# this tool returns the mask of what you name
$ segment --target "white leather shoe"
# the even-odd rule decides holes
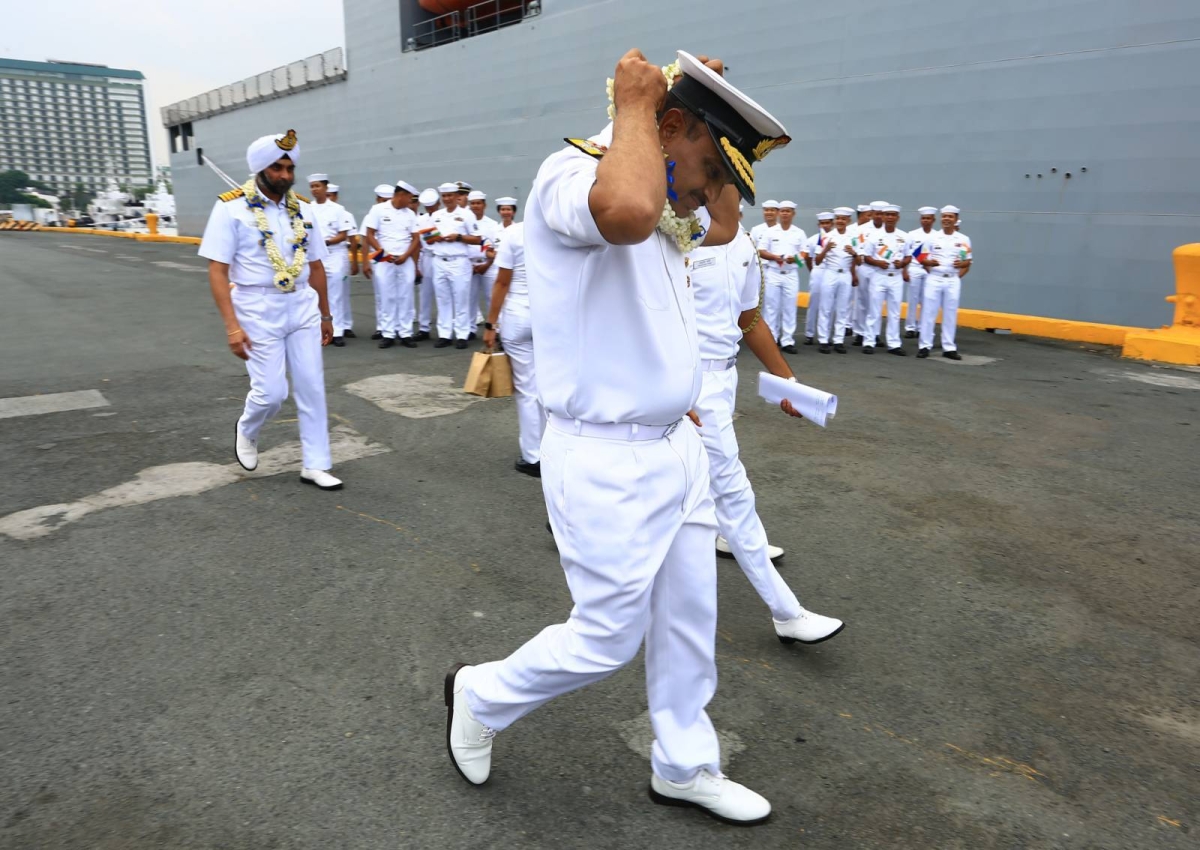
[[[717,819],[730,824],[748,826],[763,823],[770,817],[771,805],[764,797],[720,774],[714,774],[702,769],[689,783],[674,783],[652,774],[649,792],[650,797],[655,803],[672,806],[689,806],[703,809]]]
[[[726,558],[735,558],[726,538],[718,534],[716,545],[717,554],[721,557]],[[785,553],[783,549],[768,543],[767,550],[769,559],[774,561],[783,557]]]
[[[785,621],[772,620],[780,642],[787,644],[798,642],[805,644],[816,644],[834,637],[844,629],[845,625],[841,620],[824,616],[802,609],[800,615],[795,618]]]
[[[343,488],[343,482],[326,471],[303,468],[301,472],[301,480],[303,483],[312,484],[323,490],[338,490]]]
[[[258,454],[256,441],[249,440],[242,435],[239,428],[235,428],[235,456],[239,464],[248,471],[253,471],[258,466]]]
[[[456,664],[446,676],[444,687],[446,705],[448,709],[447,730],[447,749],[456,770],[467,781],[476,785],[484,783],[490,775],[492,744],[495,732],[475,719],[471,713],[463,685],[463,673],[473,668],[464,664]]]

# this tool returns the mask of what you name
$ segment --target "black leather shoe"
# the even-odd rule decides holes
[[[385,349],[393,347],[395,345],[396,339],[383,337],[377,346],[381,349]]]
[[[914,331],[906,331],[905,338],[910,339],[914,339],[918,337],[918,332]]]
[[[917,358],[922,359],[929,357],[929,349],[922,348],[918,351]]]
[[[786,346],[783,346],[781,350],[785,353],[792,354],[799,353],[797,348],[794,344],[790,344]]]
[[[475,332],[470,332],[467,338],[468,341],[474,340],[478,337],[477,336]]]
[[[540,463],[531,463],[527,462],[522,458],[518,458],[514,465],[514,469],[519,472],[537,478],[541,477]]]
[[[823,354],[828,354],[831,350],[831,345],[827,343],[822,343],[819,348],[819,352]]]
[[[384,338],[382,331],[376,330],[369,339],[373,340],[380,340]]]
[[[846,354],[847,350],[845,346],[840,343],[834,346],[834,352],[841,354]]]
[[[889,354],[900,356],[907,356],[906,351],[901,347],[898,347],[887,350]]]
[[[468,348],[468,342],[465,340],[457,340],[454,344],[455,348],[460,350]]]
[[[403,347],[410,348],[414,348],[418,347],[416,342],[410,337],[406,337],[401,340],[400,343]]]
[[[345,347],[345,342],[342,336],[336,336],[332,338],[331,343],[334,347]]]
[[[448,339],[439,339],[434,345],[433,347],[439,349],[448,347],[452,345],[452,341]]]
[[[950,359],[956,361],[962,361],[962,356],[956,351],[944,351],[942,355],[945,358]]]
[[[862,353],[867,354],[874,355],[874,347],[869,345],[862,347]]]
[[[884,347],[884,340],[881,335],[877,335],[875,339],[875,347]]]
[[[857,347],[863,345],[863,336],[856,334],[853,339],[853,345]]]
[[[357,338],[357,335],[350,329],[346,329],[343,334],[345,338]]]
[[[419,331],[415,338],[418,341],[425,341],[431,339],[430,331]]]
[[[804,345],[811,346],[815,344],[814,337],[806,337]]]

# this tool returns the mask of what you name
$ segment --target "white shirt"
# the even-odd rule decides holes
[[[802,251],[807,238],[805,231],[793,224],[785,230],[780,224],[769,229],[765,234],[763,249],[769,252],[783,257],[785,261],[783,265],[773,261],[763,259],[764,269],[768,274],[773,273],[777,276],[788,276],[796,274],[797,266],[787,261],[793,259]]]
[[[412,243],[413,236],[417,229],[416,215],[407,206],[397,209],[390,200],[373,207],[364,220],[363,225],[365,229],[374,229],[376,238],[382,248],[388,255],[399,256],[408,251]]]
[[[468,209],[457,207],[451,211],[444,208],[440,209],[433,214],[432,221],[441,235],[444,237],[456,234],[467,236],[475,235],[473,225],[476,221],[473,213]],[[436,256],[473,257],[478,253],[479,246],[458,242],[450,242],[440,241],[429,246]]]
[[[228,201],[218,199],[211,213],[198,252],[201,257],[229,265],[229,276],[232,283],[247,286],[274,286],[275,271],[261,242],[263,238],[256,223],[254,213],[248,206],[244,196]],[[269,228],[285,262],[290,264],[294,257],[295,246],[290,244],[293,230],[286,206],[261,196]],[[297,277],[296,286],[307,284],[311,263],[328,258],[327,247],[315,229],[312,207],[301,201],[298,208],[307,233],[306,260]]]
[[[743,335],[739,323],[740,314],[759,305],[762,279],[758,254],[749,235],[740,228],[738,234],[728,245],[696,248],[689,254],[691,281],[694,293],[700,355],[704,359],[722,360],[736,356]]]
[[[885,229],[882,227],[876,227],[873,221],[869,219],[863,224],[856,227],[854,245],[856,252],[860,254],[865,254],[868,248],[873,245],[875,238]],[[860,270],[864,269],[869,273],[874,272],[876,267],[865,265],[860,266]]]
[[[489,246],[496,247],[497,234],[504,229],[499,222],[485,215],[472,223],[473,234],[482,237],[484,242],[477,246],[471,246],[475,253],[471,258],[473,264],[480,264],[486,261],[485,251]],[[489,267],[486,276],[494,278],[498,270],[494,262]],[[474,219],[474,213],[470,214]]]
[[[609,245],[602,236],[587,204],[599,160],[570,146],[546,158],[535,179],[525,213],[524,233],[538,391],[546,408],[555,415],[597,423],[673,424],[689,411],[700,394],[701,376],[693,294],[684,257],[672,239],[655,230],[647,240],[635,245]],[[592,141],[607,145],[611,140],[611,125]]]
[[[908,243],[906,247],[906,254],[914,258],[907,268],[910,276],[924,276],[928,272],[917,258],[929,243],[932,237],[937,231],[933,230],[926,232],[922,227],[908,232]]]
[[[341,229],[347,232],[350,237],[359,233],[359,226],[353,214],[343,207],[344,213],[343,223]],[[350,247],[350,240],[349,238],[331,247],[331,252],[339,250],[344,252],[348,252]]]
[[[314,215],[314,223],[319,230],[322,241],[336,237],[340,233],[347,230],[345,219],[345,209],[339,204],[328,200],[324,203],[313,203],[311,207]],[[333,246],[327,246],[331,256],[335,250],[344,250],[348,247],[345,240]]]
[[[936,276],[957,276],[961,271],[954,268],[952,263],[961,259],[972,260],[972,246],[969,238],[960,232],[946,234],[941,230],[937,230],[931,236],[927,246],[929,250],[929,259],[937,260],[939,264],[930,270],[930,274]]]
[[[803,249],[808,258],[814,262],[812,273],[814,274],[824,269],[820,266],[815,265],[815,259],[824,246],[824,241],[825,231],[818,227],[816,231],[807,238]]]
[[[855,258],[844,250],[846,246],[850,246],[856,239],[856,235],[851,234],[849,226],[844,234],[838,232],[836,227],[823,236],[825,244],[814,256],[814,264],[823,251],[828,247],[828,252],[825,256],[824,260],[814,267],[824,269],[827,273],[848,272]]]
[[[764,221],[756,225],[750,230],[749,234],[756,248],[760,250],[766,248],[764,240],[766,233],[773,225],[769,225]]]
[[[365,237],[367,229],[367,218],[370,214],[371,210],[383,204],[390,204],[390,201],[383,201],[377,203],[369,209],[367,214],[364,215],[363,222],[358,229],[358,235]]]
[[[908,234],[898,229],[888,233],[885,228],[875,233],[870,242],[863,247],[864,255],[871,256],[878,260],[888,263],[888,269],[883,269],[876,266],[871,267],[874,273],[883,273],[894,272],[899,268],[898,264],[907,256]]]
[[[498,247],[493,268],[512,270],[512,278],[505,304],[514,297],[520,302],[528,306],[528,281],[525,263],[524,240],[524,228],[522,224],[514,224],[507,228],[501,228],[504,235]]]

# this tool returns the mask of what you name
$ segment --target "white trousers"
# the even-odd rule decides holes
[[[388,262],[376,263],[375,272],[378,279],[379,291],[383,299],[381,330],[385,338],[407,338],[413,335],[413,324],[415,316],[414,293],[415,265],[411,259],[400,265]]]
[[[789,273],[767,269],[766,274],[764,317],[773,336],[780,346],[793,345],[796,326],[797,302],[799,283],[798,277],[794,270]]]
[[[915,261],[909,264],[909,274],[907,312],[905,324],[905,331],[916,331],[919,327],[919,320],[918,316],[923,299],[924,284],[927,276],[923,269],[918,273],[913,272],[913,268],[922,268]]]
[[[822,298],[825,290],[823,282],[825,274],[825,270],[815,265],[809,276],[809,293],[810,297],[806,311],[805,332],[805,337],[811,339],[817,336],[818,319]]]
[[[437,327],[439,339],[451,339],[466,340],[473,329],[474,309],[470,303],[470,295],[472,276],[470,261],[464,256],[453,257],[439,256],[433,260],[435,292],[437,303]]]
[[[418,267],[421,273],[421,281],[415,286],[416,292],[415,297],[418,304],[417,316],[419,330],[428,333],[432,326],[435,295],[432,252],[425,246],[419,255],[419,263]]]
[[[535,378],[530,309],[527,301],[515,298],[510,294],[505,300],[501,314],[499,328],[504,350],[510,360],[518,419],[519,449],[524,461],[537,464],[540,460],[540,447],[546,425],[546,416],[538,395]]]
[[[711,492],[714,498],[718,528],[727,541],[739,565],[776,620],[784,621],[798,616],[802,610],[799,601],[768,558],[768,541],[765,529],[755,509],[755,497],[740,457],[733,421],[738,377],[736,367],[722,371],[704,372],[701,392],[695,408],[702,423],[700,433],[709,459]]]
[[[272,288],[234,286],[231,294],[234,310],[242,329],[253,345],[246,364],[251,386],[238,427],[242,435],[256,441],[264,425],[277,414],[288,395],[287,373],[291,375],[297,410],[304,468],[330,470],[331,462],[317,291],[305,286],[291,293],[282,293]]]
[[[945,277],[936,273],[930,273],[926,279],[921,318],[919,348],[931,349],[939,310],[942,314],[941,329],[941,347],[943,351],[956,351],[955,339],[957,320],[957,313],[961,290],[961,278],[956,274]]]
[[[833,341],[841,344],[850,321],[850,308],[853,290],[850,272],[826,270],[823,276],[824,291],[821,303],[818,321],[818,338],[820,343],[827,344]]]
[[[863,336],[865,341],[874,275],[873,267],[865,265],[856,266],[857,279],[860,284],[856,287],[852,287],[852,319],[851,326],[854,334]]]
[[[648,704],[655,737],[651,752],[653,771],[667,781],[688,782],[700,769],[719,770],[719,742],[705,708],[716,691],[715,638],[716,621],[715,514],[709,487],[707,455],[695,427],[685,417],[670,436],[646,442],[568,434],[552,419],[541,446],[542,487],[574,606],[566,623],[549,626],[504,660],[480,665],[465,683],[465,692],[475,718],[499,731],[551,699],[603,679],[633,659],[644,641]]]
[[[875,272],[870,312],[870,326],[865,344],[874,346],[874,337],[880,333],[883,307],[887,306],[886,335],[886,347],[890,350],[901,346],[900,325],[900,315],[903,296],[904,283],[901,270],[887,270]]]
[[[352,323],[350,315],[349,288],[349,258],[347,252],[331,249],[329,257],[321,262],[326,272],[327,288],[327,297],[333,319],[334,336],[342,336],[345,329],[350,328]]]
[[[367,258],[366,262],[370,264],[374,297],[376,321],[376,331],[382,331],[384,324],[384,305],[378,272],[380,264]]]
[[[490,314],[491,295],[499,269],[494,263],[489,268],[488,273],[484,275],[472,275],[471,305],[476,312],[472,318],[483,320]],[[479,311],[482,303],[482,312]]]

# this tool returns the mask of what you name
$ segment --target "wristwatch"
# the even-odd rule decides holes
[[[323,322],[328,322],[333,323],[333,317],[331,316],[322,315],[319,319]]]
[[[490,322],[484,322],[484,326],[485,330],[495,330],[494,325]]]

